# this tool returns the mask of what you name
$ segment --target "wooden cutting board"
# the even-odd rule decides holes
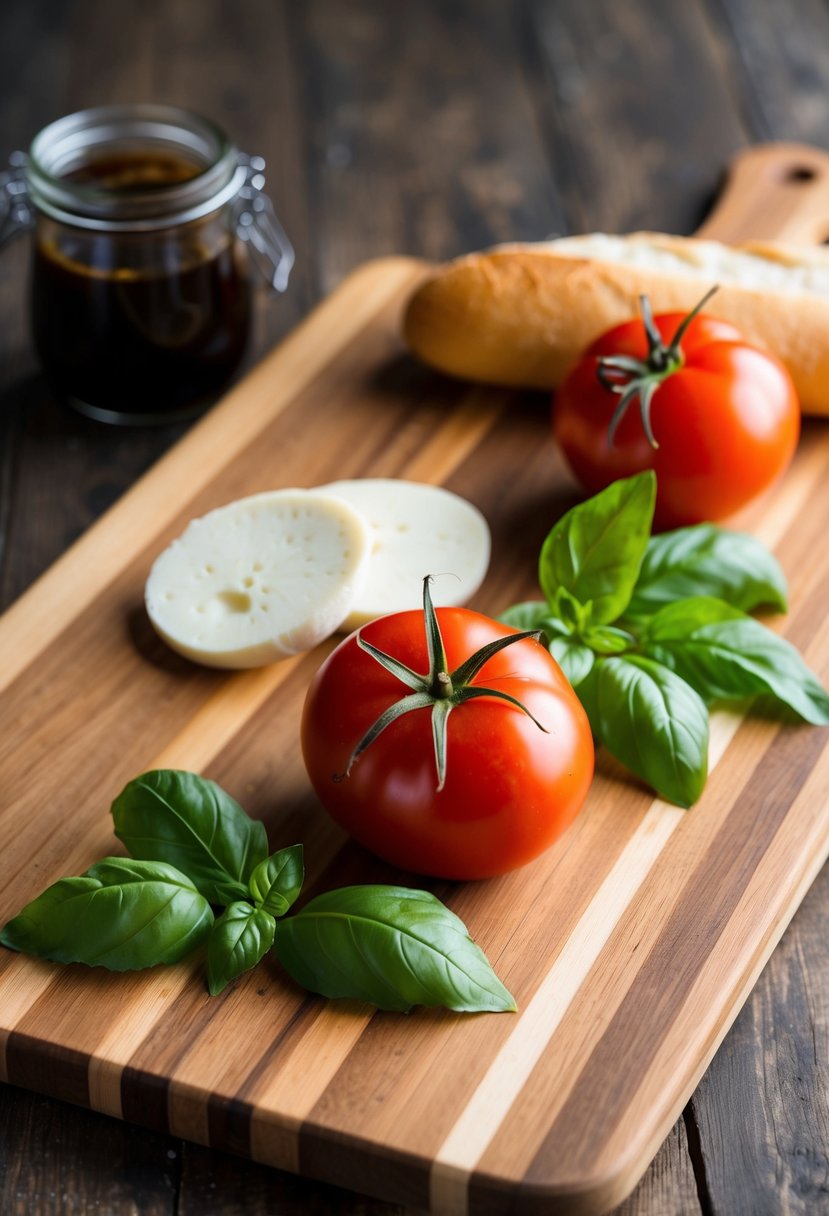
[[[606,1211],[631,1189],[670,1129],[829,850],[829,731],[719,713],[712,723],[711,774],[702,801],[689,813],[654,799],[603,755],[586,808],[567,836],[537,863],[496,881],[431,887],[463,918],[519,1001],[519,1014],[467,1016],[422,1010],[401,1017],[303,994],[271,959],[214,999],[206,994],[199,961],[132,975],[45,964],[0,949],[0,1074],[11,1082],[277,1166],[445,1215]],[[537,594],[534,571],[539,543],[575,494],[549,437],[545,399],[450,383],[406,358],[398,338],[400,306],[425,267],[396,257],[364,266],[168,454],[11,609],[0,623],[0,755],[3,922],[49,883],[117,850],[107,808],[128,779],[153,766],[177,766],[206,772],[266,823],[272,847],[304,842],[310,891],[357,881],[408,881],[343,839],[310,792],[297,748],[304,691],[326,648],[266,669],[230,674],[200,669],[173,655],[154,637],[143,612],[142,591],[151,560],[194,514],[257,490],[361,476],[399,477],[445,484],[483,509],[493,530],[493,565],[474,606],[490,614]],[[826,681],[829,676],[829,550],[829,431],[811,422],[788,477],[738,520],[777,551],[791,582],[791,612],[776,624]],[[774,235],[758,221],[813,241],[829,232],[825,155],[786,147],[756,152],[738,167],[739,186],[753,163],[747,223],[735,222],[733,197],[722,212],[724,235]],[[781,156],[790,169],[816,167],[812,179],[781,171]],[[755,206],[762,187],[770,210]]]

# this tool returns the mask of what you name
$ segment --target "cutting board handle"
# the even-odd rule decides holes
[[[709,216],[695,235],[728,243],[757,239],[773,239],[791,243],[815,245],[829,241],[829,154],[815,147],[793,143],[768,143],[751,147],[738,154],[731,163],[722,193]]]

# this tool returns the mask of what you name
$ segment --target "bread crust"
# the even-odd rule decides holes
[[[720,288],[706,311],[736,325],[750,341],[776,353],[791,372],[804,412],[829,415],[829,253],[769,242],[746,244],[735,251],[714,242],[639,232],[623,239],[632,261],[615,261],[591,254],[591,242],[602,248],[603,237],[565,238],[551,243],[502,246],[461,258],[443,267],[417,289],[408,304],[403,323],[404,338],[412,351],[433,367],[460,378],[521,388],[548,389],[554,388],[587,346],[609,327],[639,314],[639,295],[647,293],[654,312],[689,311],[715,282]],[[734,263],[741,263],[741,255],[749,255],[745,267],[744,282],[734,277]]]

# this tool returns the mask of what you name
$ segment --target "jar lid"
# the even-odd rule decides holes
[[[71,114],[48,125],[33,139],[26,166],[26,176],[32,200],[42,213],[67,223],[98,230],[151,230],[204,217],[236,197],[247,180],[247,167],[221,128],[202,116],[179,107],[154,104],[100,106]],[[82,172],[86,167],[138,157],[139,153],[175,161],[188,170],[181,179],[152,184],[139,178],[113,189],[107,185],[105,176]]]

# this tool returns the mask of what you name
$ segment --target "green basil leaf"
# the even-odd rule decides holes
[[[593,604],[592,599],[583,604],[563,586],[556,589],[551,606],[554,614],[551,618],[558,626],[557,632],[567,635],[580,630],[588,626],[592,618]]]
[[[708,700],[731,700],[760,695],[769,695],[788,706],[808,722],[819,725],[829,724],[829,694],[792,645],[755,620],[727,604],[709,597],[697,597],[665,607],[649,620],[641,641],[642,648],[652,657],[670,668]]]
[[[570,684],[574,687],[582,682],[588,675],[596,658],[592,649],[573,638],[561,637],[553,637],[549,644],[550,653],[558,663]]]
[[[600,493],[569,511],[552,529],[542,547],[539,564],[539,583],[550,604],[555,606],[558,589],[563,588],[583,606],[591,602],[590,623],[599,625],[612,623],[623,613],[631,598],[647,543],[653,516],[656,482],[653,473],[649,471],[630,478],[614,482]]]
[[[511,606],[499,616],[499,620],[523,632],[544,628],[544,622],[550,615],[549,605],[543,601],[526,601]]]
[[[766,608],[783,612],[787,607],[787,587],[785,577],[777,559],[752,535],[722,529],[709,523],[679,529],[652,537],[648,545],[627,615],[633,617],[649,616],[663,606],[689,597],[710,596],[724,600],[745,612]]]
[[[709,725],[707,708],[698,693],[675,673],[650,658],[633,655],[598,659],[587,680],[578,688],[595,736],[621,763],[654,788],[660,796],[683,807],[691,806],[701,795],[707,775]]]
[[[276,918],[285,915],[295,901],[301,889],[304,878],[303,847],[300,843],[278,851],[260,863],[252,873],[249,884],[249,891],[256,904]]]
[[[207,956],[208,983],[210,995],[217,995],[234,979],[257,964],[273,944],[276,922],[273,916],[263,908],[255,908],[245,902],[239,901],[228,906],[220,918],[215,922],[208,938]]]
[[[597,654],[606,655],[620,654],[634,646],[636,640],[628,631],[612,626],[595,626],[586,630],[582,636],[582,641]]]
[[[404,1011],[415,1005],[444,1006],[457,1011],[514,1011],[514,1000],[495,975],[481,949],[471,941],[463,922],[430,893],[401,887],[369,885],[348,887],[325,893],[312,900],[297,914],[276,923],[276,952],[285,969],[302,987],[329,997],[346,997],[370,1002],[382,1009]]]
[[[209,904],[187,877],[168,864],[109,857],[92,866],[83,877],[61,879],[36,898],[1,930],[0,941],[13,949],[61,963],[77,962],[121,971],[177,962],[204,939],[214,919]]]
[[[211,904],[225,904],[248,897],[248,879],[254,869],[269,854],[264,824],[248,817],[239,804],[214,782],[190,772],[175,770],[156,770],[143,774],[129,783],[112,805],[115,834],[134,857],[168,862],[183,871]]]

